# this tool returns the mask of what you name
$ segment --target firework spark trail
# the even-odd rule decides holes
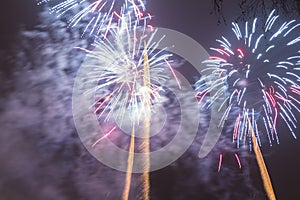
[[[102,140],[110,135],[116,128],[116,126],[112,128],[108,133],[104,134],[104,136],[103,136],[93,143],[92,146],[93,147]]]
[[[235,153],[235,157],[239,166],[240,170],[242,167],[241,162],[237,153]]]
[[[219,156],[219,163],[218,168],[218,172],[220,172],[222,164],[223,156],[221,153]]]
[[[220,154],[219,157],[218,172],[222,171],[221,170],[223,159],[223,154]],[[234,154],[234,155],[238,165],[241,170],[242,167],[241,162],[237,153]]]
[[[88,0],[61,0],[57,3],[52,0],[39,0],[37,4],[40,5],[45,3],[49,4],[50,12],[60,17],[67,19],[69,27],[76,27],[83,23],[84,30],[83,35],[87,34],[91,36],[92,35],[100,35],[106,33],[114,24],[116,16],[118,16],[118,13],[125,12],[129,13],[137,19],[152,18],[148,15],[144,14],[145,8],[145,0],[123,0],[122,2],[114,0],[96,0],[92,2]]]

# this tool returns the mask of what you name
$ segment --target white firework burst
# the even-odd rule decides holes
[[[162,88],[163,83],[170,77],[167,69],[172,66],[168,60],[172,54],[166,53],[166,48],[158,50],[159,42],[152,41],[157,31],[147,28],[146,22],[140,25],[140,20],[132,20],[131,15],[126,12],[120,16],[118,23],[108,31],[107,37],[95,41],[93,50],[84,49],[87,53],[87,58],[85,63],[85,67],[89,68],[87,80],[93,82],[99,82],[95,88],[90,88],[87,92],[96,92],[95,103],[92,107],[96,108],[94,112],[99,114],[99,118],[105,113],[106,119],[112,117],[121,120],[130,118],[130,122],[134,123],[144,116],[148,116],[151,111],[151,106],[161,99],[159,93]],[[103,88],[111,92],[107,94],[103,94]],[[145,70],[145,65],[149,66],[149,71]],[[147,77],[151,78],[148,81]]]

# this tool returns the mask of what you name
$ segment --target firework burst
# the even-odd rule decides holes
[[[262,144],[263,138],[261,133],[265,132],[270,145],[275,141],[279,144],[279,137],[277,129],[278,124],[284,123],[289,129],[292,135],[296,138],[294,130],[298,121],[294,113],[299,112],[300,78],[299,74],[300,70],[299,31],[300,24],[295,20],[287,21],[278,26],[279,17],[273,10],[263,25],[259,23],[257,18],[251,22],[247,22],[241,26],[236,23],[232,23],[233,27],[232,30],[234,34],[230,37],[216,40],[219,44],[219,47],[211,48],[214,53],[209,60],[205,61],[211,73],[202,77],[197,84],[197,95],[201,101],[213,91],[215,92],[205,104],[207,108],[217,99],[222,95],[227,96],[222,106],[228,106],[219,125],[224,125],[225,121],[234,124],[232,139],[236,142],[238,147],[248,142],[252,148],[252,139],[250,128],[252,126],[259,144]]]
[[[165,68],[169,66],[168,58],[172,55],[164,52],[166,49],[156,50],[159,43],[151,41],[157,31],[151,31],[145,24],[139,27],[139,21],[132,22],[130,14],[124,14],[120,17],[117,25],[109,30],[107,38],[103,40],[96,40],[94,44],[94,50],[90,50],[84,49],[87,53],[87,62],[86,66],[89,70],[88,78],[90,82],[96,81],[100,84],[86,92],[96,92],[97,99],[95,103],[95,112],[101,117],[105,112],[106,120],[113,116],[116,120],[121,120],[130,118],[132,123],[139,121],[144,116],[149,115],[151,105],[155,104],[160,98],[159,92],[164,81],[168,79]],[[148,62],[150,75],[149,86],[145,87],[145,76],[149,77],[144,70],[146,53],[149,57]],[[112,92],[108,94],[102,94],[102,89],[107,89]],[[147,101],[150,99],[150,103]]]
[[[145,0],[124,0],[120,1],[112,0],[92,0],[94,1],[86,0],[38,0],[38,5],[45,3],[49,5],[50,9],[50,13],[52,13],[67,20],[69,28],[70,27],[84,26],[83,34],[96,35],[106,33],[109,28],[116,22],[116,16],[120,13],[125,10],[137,19],[142,19],[151,17],[148,13],[145,17],[144,10],[145,12]],[[83,21],[83,25],[79,23]]]

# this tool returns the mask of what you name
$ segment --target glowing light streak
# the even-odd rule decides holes
[[[219,163],[218,168],[218,172],[220,172],[223,158],[223,155],[221,153],[219,156]]]
[[[110,131],[96,141],[92,144],[92,147],[96,146],[97,144],[105,138],[109,136],[116,128],[117,127],[113,127]]]
[[[242,167],[241,162],[237,153],[235,153],[235,157],[239,166],[240,170]]]

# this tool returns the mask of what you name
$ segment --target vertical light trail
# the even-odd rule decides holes
[[[144,126],[143,129],[143,138],[144,140],[141,146],[141,153],[148,154],[149,154],[150,148],[150,123],[151,119],[150,104],[150,95],[149,98],[144,102],[145,104],[145,108],[150,112],[145,112]],[[150,164],[150,160],[149,156],[145,156],[145,159],[143,164],[144,166],[144,171],[142,175],[141,176],[142,185],[141,186],[141,199],[145,200],[149,200],[150,181],[149,174]],[[145,51],[144,58],[144,74],[143,78],[144,86],[148,88],[150,92],[150,69],[148,56],[147,49],[147,45],[145,41],[144,43],[144,47]]]
[[[254,131],[247,113],[247,118],[248,122],[252,137],[253,147],[258,165],[259,167],[265,190],[269,199],[270,200],[276,200],[275,194],[273,188],[264,160],[262,154],[258,145],[256,137],[254,133]]]
[[[122,200],[128,200],[129,195],[130,191],[131,181],[132,173],[134,158],[134,149],[135,143],[134,145],[135,139],[135,129],[133,124],[132,128],[131,137],[130,143],[129,152],[127,163],[127,170],[126,174],[125,185],[123,193]]]

